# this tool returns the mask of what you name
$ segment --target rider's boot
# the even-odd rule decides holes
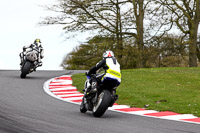
[[[42,66],[42,62],[38,62],[38,66]]]
[[[38,61],[38,66],[42,66],[42,62],[39,56]]]

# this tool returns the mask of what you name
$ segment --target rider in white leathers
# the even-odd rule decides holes
[[[102,78],[102,79],[101,83],[102,82],[110,80],[116,80],[117,82],[117,87],[121,82],[121,76],[120,69],[120,65],[114,56],[114,53],[111,51],[110,50],[106,51],[103,55],[103,59],[99,62],[86,73],[89,76],[93,75],[91,74],[96,74],[96,71],[100,69],[101,68],[103,68],[105,70],[105,74]],[[91,77],[90,84],[92,84],[91,88],[93,93],[94,92],[97,90],[97,85],[96,87],[97,81],[95,78],[96,77]],[[89,90],[84,90],[87,91]]]
[[[21,52],[19,56],[20,56],[21,61],[20,65],[21,67],[24,61],[24,57],[26,52],[28,52],[27,49],[30,48],[35,48],[39,50],[38,61],[38,66],[42,66],[42,61],[41,60],[44,56],[44,51],[42,46],[41,43],[40,39],[35,39],[34,43],[23,47],[23,52]]]

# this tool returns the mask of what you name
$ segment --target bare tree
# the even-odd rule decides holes
[[[59,0],[59,4],[49,8],[51,10],[61,13],[61,15],[60,16],[52,17],[48,17],[41,23],[44,24],[61,24],[65,25],[64,30],[67,30],[68,32],[85,31],[99,31],[99,34],[102,34],[115,35],[116,39],[116,48],[119,59],[119,61],[122,57],[123,45],[123,38],[127,36],[137,37],[135,36],[137,35],[131,31],[135,29],[133,25],[129,24],[132,23],[133,15],[130,15],[132,11],[132,8],[126,8],[127,4],[128,6],[127,0],[104,0],[100,1],[96,0]]]
[[[138,50],[138,56],[139,60],[137,66],[138,67],[144,67],[145,62],[144,55],[145,42],[152,36],[157,34],[160,30],[162,26],[166,25],[167,21],[156,18],[162,18],[163,13],[158,11],[162,10],[160,4],[151,4],[152,2],[148,0],[58,0],[59,4],[52,6],[47,9],[60,13],[60,16],[51,17],[47,17],[41,24],[61,24],[65,26],[62,28],[68,32],[87,31],[99,31],[98,34],[105,34],[113,36],[114,34],[116,42],[116,47],[115,45],[117,55],[120,61],[123,56],[123,52],[124,42],[126,38],[135,40]],[[157,26],[157,32],[152,30]],[[149,23],[144,23],[144,20],[149,21]]]
[[[178,28],[182,33],[183,34],[183,38],[188,38],[188,40],[187,42],[189,46],[189,66],[192,67],[196,67],[197,65],[197,38],[198,30],[200,19],[200,0],[156,0],[157,3],[159,3],[165,7],[173,16],[171,20],[171,23],[175,23]]]

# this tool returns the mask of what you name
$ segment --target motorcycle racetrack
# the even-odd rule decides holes
[[[116,105],[111,108],[100,118],[95,118],[91,112],[80,113],[79,106],[83,94],[77,92],[76,88],[72,86],[71,75],[83,71],[37,71],[28,75],[26,79],[20,79],[20,71],[0,70],[0,133],[79,133],[109,133],[113,132],[118,133],[199,133],[200,131],[199,118],[191,115],[184,115],[184,117],[180,118],[182,115],[172,112],[164,112],[160,113],[156,111],[150,111],[138,108],[130,108],[126,105]],[[170,117],[179,121],[166,120]],[[166,119],[159,119],[163,117]],[[44,88],[46,88],[44,92]],[[153,117],[160,117],[158,118]]]

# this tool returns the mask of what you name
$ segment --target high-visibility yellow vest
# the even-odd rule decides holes
[[[114,63],[112,58],[107,58],[106,61],[106,65],[108,66],[108,70],[106,70],[106,75],[103,77],[108,77],[116,79],[120,82],[121,82],[121,74],[120,69],[120,65],[116,60],[116,63]]]

